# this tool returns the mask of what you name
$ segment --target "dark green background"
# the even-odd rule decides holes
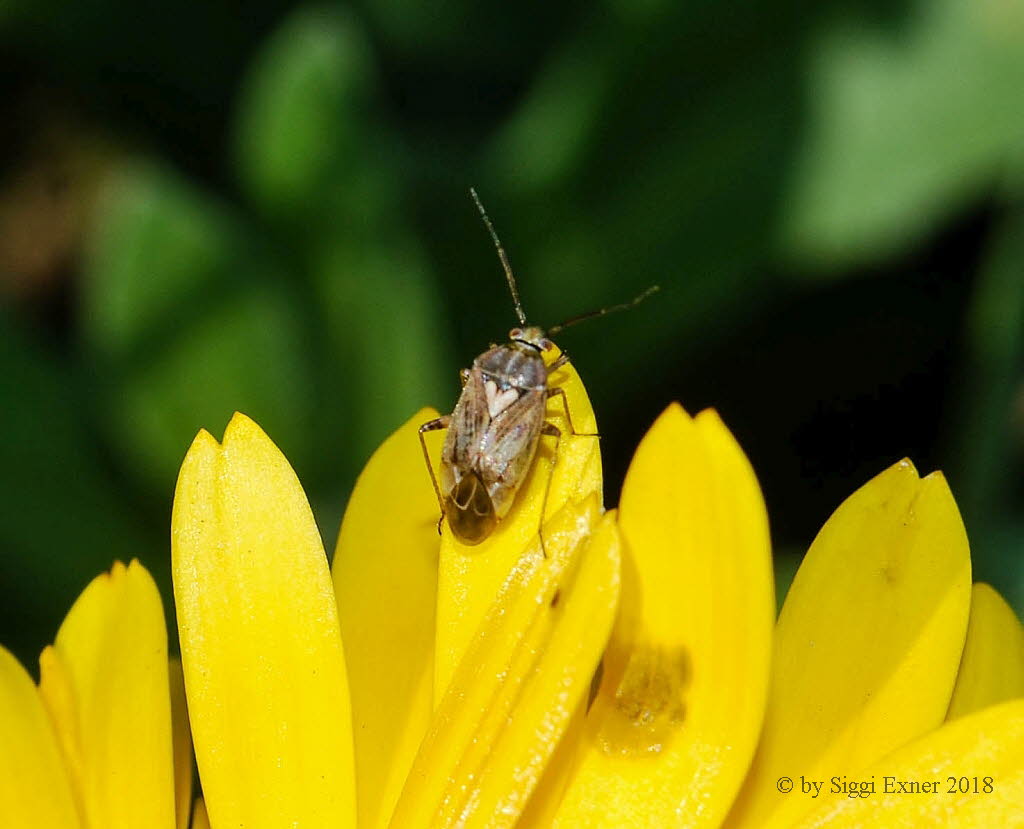
[[[858,485],[903,455],[947,473],[972,537],[976,574],[1024,605],[1022,493],[1024,250],[1024,4],[994,0],[724,4],[707,2],[517,3],[200,4],[5,0],[0,6],[0,272],[3,278],[0,349],[0,639],[31,663],[84,583],[116,558],[140,557],[168,591],[169,516],[176,469],[197,428],[220,434],[235,408],[252,415],[282,447],[300,474],[330,549],[348,489],[373,446],[421,405],[450,406],[458,389],[457,371],[516,321],[494,251],[465,191],[476,184],[510,253],[530,320],[544,325],[661,284],[662,293],[638,309],[561,335],[588,383],[604,436],[608,503],[614,503],[631,451],[656,414],[675,398],[692,411],[715,405],[748,450],[766,493],[783,582],[829,512]]]

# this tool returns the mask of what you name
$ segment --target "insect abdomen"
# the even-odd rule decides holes
[[[447,500],[445,512],[452,531],[461,543],[468,545],[476,545],[489,536],[497,523],[497,518],[491,498],[475,470],[463,476],[456,485]]]

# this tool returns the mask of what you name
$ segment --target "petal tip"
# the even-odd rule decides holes
[[[670,436],[674,437],[684,433],[687,428],[692,424],[693,420],[689,414],[678,401],[673,401],[660,413],[648,429],[645,439],[652,435]]]
[[[720,413],[713,406],[700,411],[694,418],[696,421],[709,421],[721,424],[723,423]]]
[[[264,437],[263,431],[257,423],[251,418],[242,412],[236,411],[232,416],[224,432],[223,444],[226,446],[230,441],[251,436],[255,436]]]
[[[908,458],[904,457],[876,474],[860,487],[856,492],[868,492],[879,493],[887,490],[893,492],[906,490],[909,494],[917,491],[921,483],[921,479],[914,463]]]
[[[133,558],[125,570],[125,576],[137,584],[141,584],[147,589],[158,593],[158,589],[154,578],[146,566],[137,558]]]
[[[196,435],[186,454],[187,457],[200,454],[219,451],[221,445],[212,434],[203,427]]]
[[[38,660],[41,676],[53,668],[54,664],[59,660],[53,644],[47,644],[40,653]],[[5,653],[7,649],[3,649]]]
[[[993,586],[986,582],[982,581],[977,581],[972,586],[972,592],[975,594],[984,594],[989,597],[997,597],[1002,598],[998,591]]]
[[[926,486],[930,486],[943,493],[948,495],[949,498],[954,499],[950,488],[948,480],[941,470],[935,470],[920,479],[922,487]]]
[[[930,493],[931,497],[936,498],[945,503],[954,510],[959,518],[959,507],[949,485],[948,479],[944,475],[941,470],[936,470],[920,479],[920,485],[921,491]]]
[[[915,465],[909,457],[904,457],[891,466],[888,471],[897,471],[907,473],[907,472],[912,473],[916,477],[920,477]]]
[[[689,420],[691,417],[688,412],[679,401],[672,401],[665,409],[659,417],[658,419],[665,417],[672,417],[670,418],[682,417]]]

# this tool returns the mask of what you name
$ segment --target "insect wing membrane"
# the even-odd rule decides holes
[[[446,496],[450,496],[464,474],[475,467],[482,440],[490,421],[486,403],[483,375],[475,368],[470,373],[452,415],[442,452],[441,487]]]
[[[490,421],[486,403],[483,377],[479,370],[474,369],[470,373],[453,413],[442,452],[441,487],[444,500],[444,511],[453,534],[464,544],[474,545],[484,540],[492,531],[498,520],[486,486],[479,474],[478,463],[480,449]]]
[[[491,421],[479,461],[482,478],[488,486],[498,519],[504,517],[510,509],[516,493],[531,465],[545,417],[546,393],[540,390],[521,391],[519,397]]]
[[[461,478],[447,502],[449,525],[456,536],[462,543],[469,545],[477,544],[487,538],[493,530],[498,521],[492,501],[483,483],[475,471],[470,471]]]

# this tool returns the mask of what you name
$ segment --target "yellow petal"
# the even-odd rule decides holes
[[[612,625],[618,595],[619,543],[612,514],[599,521],[598,496],[593,495],[582,505],[569,504],[545,526],[547,558],[536,545],[516,563],[456,671],[448,691],[439,704],[391,822],[391,827],[498,827],[514,825],[579,702],[583,699]]]
[[[254,422],[236,413],[220,445],[206,432],[199,433],[183,463],[177,486],[172,519],[172,566],[183,667],[196,757],[206,805],[214,826],[278,829],[283,826],[342,827],[356,824],[350,711],[343,652],[329,569],[317,528],[301,486],[283,455]]]
[[[150,574],[135,560],[127,568],[118,561],[110,572],[94,579],[73,605],[58,632],[53,648],[47,648],[41,657],[40,690],[65,752],[88,827],[135,829],[140,826],[168,829],[175,827],[173,754],[166,629],[160,596]]]
[[[802,829],[852,829],[868,826],[882,826],[891,828],[940,827],[944,829],[992,829],[1024,826],[1024,699],[998,705],[961,717],[885,758],[855,777],[857,783],[863,783],[866,797],[830,793],[831,781],[825,781],[824,794],[812,803],[818,808],[800,825]],[[793,793],[792,797],[810,797]]]
[[[970,600],[970,564],[967,540],[957,506],[940,472],[920,479],[910,461],[901,461],[869,482],[846,500],[828,520],[810,548],[788,594],[777,627],[772,683],[764,730],[755,761],[733,816],[735,824],[758,827],[787,826],[814,804],[807,799],[778,793],[776,787],[779,777],[827,779],[834,775],[854,774],[896,748],[940,725],[947,709],[964,640]]]
[[[956,683],[946,719],[952,719],[1003,701],[1024,696],[1024,627],[1004,599],[990,585],[978,583],[973,586],[967,635]]]
[[[554,822],[575,768],[579,745],[582,738],[586,715],[590,699],[581,699],[576,708],[562,737],[544,770],[521,815],[517,826],[523,829],[533,829],[537,827],[551,827]],[[593,682],[588,697],[593,693]]]
[[[386,826],[410,766],[429,723],[432,709],[434,626],[439,540],[437,530],[438,504],[425,469],[417,428],[438,414],[425,408],[393,434],[373,455],[357,481],[342,523],[332,570],[348,670],[353,716],[360,827]]]
[[[82,789],[84,777],[80,730],[78,722],[77,700],[72,685],[68,669],[56,654],[55,648],[51,645],[44,648],[39,657],[41,679],[39,689],[40,696],[51,723],[69,780],[73,797],[79,817],[84,822],[87,818]]]
[[[172,658],[169,668],[171,708],[172,717],[175,790],[175,806],[178,829],[187,829],[192,801],[192,748],[182,668],[180,660]]]
[[[547,407],[548,420],[561,429],[554,472],[551,465],[555,455],[555,438],[543,437],[531,470],[517,494],[513,508],[488,539],[476,546],[466,547],[456,541],[445,525],[441,546],[438,586],[437,629],[434,693],[436,701],[441,698],[459,661],[509,572],[539,532],[542,506],[546,520],[557,513],[566,503],[583,500],[592,493],[602,493],[599,439],[590,435],[597,431],[594,414],[582,382],[570,363],[552,374],[551,385],[564,388],[568,407],[577,436],[573,436],[565,415],[565,405],[560,397],[551,398]],[[550,362],[558,356],[557,348],[544,358]],[[550,489],[544,501],[550,475]]]
[[[31,678],[10,652],[0,646],[0,827],[45,827],[49,829],[77,829],[80,825],[69,780],[53,730]]]
[[[602,684],[587,719],[582,755],[557,817],[556,827],[658,827],[719,825],[740,785],[755,748],[767,694],[775,606],[766,510],[754,473],[737,443],[714,412],[706,411],[692,419],[675,404],[656,421],[636,451],[622,490],[620,521],[624,545],[622,609],[606,656]]]
[[[191,829],[210,829],[210,824],[203,798],[198,798],[195,802],[192,816]]]

